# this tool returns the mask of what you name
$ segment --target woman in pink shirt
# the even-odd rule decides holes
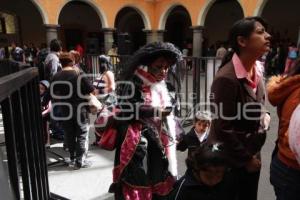
[[[211,98],[213,118],[208,140],[209,143],[219,142],[224,144],[230,151],[228,156],[232,159],[234,166],[232,171],[228,176],[238,177],[238,184],[233,186],[236,192],[231,199],[244,200],[256,200],[261,165],[260,156],[260,151],[265,141],[270,116],[265,112],[264,105],[265,94],[264,91],[264,83],[262,75],[262,66],[257,60],[266,52],[270,50],[270,40],[271,36],[266,31],[266,24],[262,18],[258,17],[247,17],[236,22],[232,27],[229,34],[229,42],[232,50],[227,53],[223,60],[220,68],[213,82],[211,89]]]

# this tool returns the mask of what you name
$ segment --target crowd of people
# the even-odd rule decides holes
[[[113,175],[113,181],[109,189],[117,200],[174,200],[191,200],[195,199],[212,200],[256,200],[261,167],[261,149],[265,142],[270,123],[271,117],[265,106],[266,94],[272,105],[277,106],[279,121],[278,136],[272,156],[270,176],[270,181],[274,188],[277,200],[295,200],[299,198],[298,191],[300,187],[299,138],[299,121],[294,116],[299,116],[300,88],[300,62],[298,58],[298,49],[292,42],[288,48],[287,56],[281,75],[270,77],[265,91],[265,70],[272,74],[278,74],[279,61],[272,60],[280,57],[280,50],[272,42],[272,37],[267,31],[267,23],[261,17],[246,17],[233,24],[229,33],[228,50],[223,43],[216,53],[217,59],[222,59],[222,63],[211,86],[211,109],[195,111],[193,128],[186,134],[182,132],[175,112],[179,107],[175,89],[167,80],[168,72],[184,56],[172,43],[156,42],[147,44],[134,53],[120,75],[121,84],[116,85],[112,65],[116,61],[109,58],[117,55],[113,47],[109,56],[103,55],[98,56],[99,72],[95,77],[89,77],[81,67],[83,50],[79,47],[69,52],[63,52],[61,42],[56,39],[51,41],[49,53],[44,44],[39,51],[32,45],[23,49],[12,43],[11,58],[16,61],[38,66],[40,75],[40,91],[45,147],[51,147],[50,133],[61,136],[64,141],[64,148],[68,150],[70,159],[68,166],[79,169],[92,166],[87,159],[89,142],[88,135],[91,114],[99,118],[95,122],[103,126],[95,131],[96,139],[92,144],[101,147],[107,134],[115,135],[110,145],[115,152]],[[186,161],[187,170],[183,176],[179,177],[177,170],[176,150],[189,152]],[[288,139],[295,136],[296,140]]]

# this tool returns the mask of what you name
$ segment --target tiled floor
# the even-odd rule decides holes
[[[88,160],[92,162],[92,167],[83,169],[75,170],[67,166],[62,159],[53,154],[48,152],[53,152],[62,156],[67,160],[69,154],[62,149],[62,143],[58,143],[51,146],[47,153],[49,161],[56,162],[54,161],[59,161],[56,165],[48,166],[49,181],[50,191],[61,196],[74,200],[96,200],[113,199],[111,194],[107,193],[110,184],[112,179],[112,172],[113,162],[114,152],[107,151],[100,149],[96,147],[91,147],[88,157]]]
[[[108,151],[95,147],[91,147],[88,158],[93,164],[91,168],[76,170],[70,168],[61,160],[57,165],[48,167],[50,191],[61,196],[74,200],[109,200],[113,199],[113,195],[107,192],[112,179],[112,172],[114,152]],[[274,147],[274,143],[276,136],[278,122],[275,108],[269,107],[272,117],[271,129],[268,133],[267,141],[262,150],[262,157],[263,163],[259,188],[258,200],[271,200],[275,199],[274,192],[272,187],[269,182],[269,165],[272,151]],[[64,158],[68,158],[68,153],[63,150],[61,142],[52,145],[49,151],[54,152],[60,155]],[[186,157],[186,153],[177,152],[179,170],[179,174],[182,175],[185,170],[185,166],[184,161]],[[47,153],[48,157],[48,162],[54,162],[60,159],[56,156],[51,153]],[[0,142],[4,141],[3,128],[0,129]],[[90,144],[93,140],[93,136],[91,133],[90,138]]]

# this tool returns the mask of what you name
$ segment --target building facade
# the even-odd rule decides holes
[[[17,39],[21,43],[28,43],[32,42],[36,43],[47,42],[54,38],[59,38],[63,41],[65,49],[69,49],[80,42],[92,53],[107,52],[114,43],[123,43],[122,47],[131,49],[131,51],[135,50],[146,43],[154,41],[171,41],[181,49],[188,48],[191,50],[190,54],[194,56],[198,56],[202,55],[203,46],[208,47],[218,41],[225,41],[227,37],[227,33],[233,22],[246,16],[264,16],[272,25],[273,31],[285,36],[297,42],[299,33],[299,29],[300,23],[297,19],[297,12],[296,8],[300,6],[300,2],[296,0],[288,0],[284,1],[274,0],[25,0],[21,1],[17,0],[1,0],[0,5],[0,19],[5,22],[3,15],[10,15],[14,16],[16,23],[15,30],[13,38],[8,32],[6,35],[10,35],[7,40]],[[0,30],[0,37],[4,37],[4,33]]]

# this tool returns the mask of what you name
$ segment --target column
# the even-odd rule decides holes
[[[196,27],[192,27],[193,31],[193,56],[196,57],[201,57],[202,55],[203,38],[203,33],[204,27],[202,26],[194,26]]]
[[[152,43],[152,42],[156,41],[155,36],[155,31],[151,30],[143,30],[144,33],[145,31],[146,37],[146,44]]]
[[[102,29],[104,33],[104,48],[106,55],[111,48],[113,43],[114,43],[113,34],[116,29],[112,28],[104,28]]]
[[[164,40],[164,33],[167,31],[163,30],[157,30],[156,33],[157,41],[159,41],[163,42]]]
[[[146,42],[147,44],[152,42],[156,42],[160,41],[163,42],[163,37],[164,39],[163,35],[165,31],[163,30],[143,30],[146,34]]]
[[[203,27],[201,26],[194,26],[196,27],[191,27],[193,30],[193,49],[192,56],[198,58],[200,58],[202,55],[203,31]],[[200,70],[201,64],[197,66],[195,66],[193,76],[194,81],[193,84],[193,90],[195,94],[196,92],[196,97],[193,102],[195,106],[199,101],[200,103],[200,93],[203,89],[203,87],[200,87],[200,74],[201,68]],[[200,62],[197,63],[201,63],[201,59]]]
[[[48,47],[49,45],[51,40],[56,39],[58,38],[58,34],[57,31],[60,26],[60,25],[49,24],[45,24],[46,30],[46,40]]]

